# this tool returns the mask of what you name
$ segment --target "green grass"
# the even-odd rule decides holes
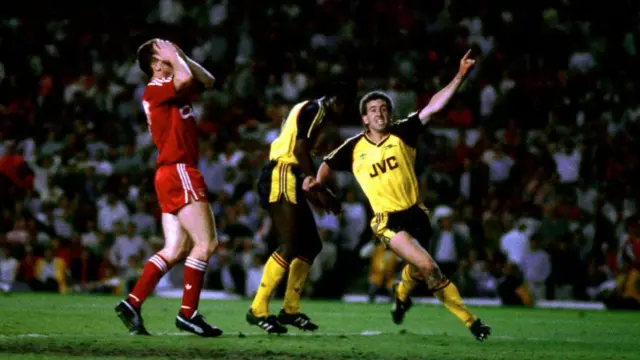
[[[122,359],[141,357],[156,359],[189,359],[204,358],[227,359],[468,359],[581,359],[637,359],[640,342],[640,314],[628,312],[590,312],[559,310],[488,308],[476,308],[475,312],[493,327],[493,336],[485,343],[478,343],[460,323],[442,307],[414,306],[402,327],[398,327],[391,322],[388,305],[348,304],[337,302],[305,301],[304,310],[322,326],[317,334],[307,334],[290,328],[290,335],[268,336],[258,328],[247,325],[243,317],[250,304],[246,301],[202,301],[200,310],[210,321],[224,330],[226,334],[216,339],[206,339],[178,333],[173,324],[180,300],[152,298],[145,305],[143,313],[147,327],[156,337],[133,337],[128,335],[120,321],[114,314],[113,307],[118,299],[114,297],[16,294],[0,298],[0,359],[69,359],[73,358]],[[280,301],[272,303],[272,310],[277,311]]]

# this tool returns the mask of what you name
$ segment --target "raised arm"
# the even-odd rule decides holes
[[[199,82],[206,88],[213,88],[215,81],[215,77],[207,70],[201,65],[189,57],[176,45],[175,46],[179,54],[186,63],[192,73],[194,78]]]
[[[469,58],[471,51],[469,49],[460,62],[459,71],[452,81],[446,86],[433,96],[429,103],[419,112],[419,118],[423,125],[426,125],[434,114],[440,111],[444,108],[455,93],[461,84],[469,70],[474,65],[475,60]]]
[[[198,82],[202,83],[204,87],[208,89],[213,87],[215,83],[215,77],[207,70],[195,61],[185,55],[185,60],[192,73],[194,77]]]

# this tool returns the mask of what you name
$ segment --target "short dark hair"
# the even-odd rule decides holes
[[[137,51],[137,61],[140,68],[148,77],[152,77],[153,71],[151,65],[152,60],[154,53],[154,49],[153,47],[157,39],[152,39],[147,41],[140,46]]]
[[[374,91],[364,95],[360,101],[359,106],[359,110],[361,115],[365,115],[367,111],[366,106],[370,101],[379,100],[383,100],[386,104],[390,114],[393,110],[393,103],[390,97],[385,93],[381,91]]]

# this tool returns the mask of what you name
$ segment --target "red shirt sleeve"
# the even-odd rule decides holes
[[[177,93],[171,77],[162,79],[160,78],[155,78],[148,84],[147,89],[145,96],[147,101],[155,103],[163,103],[169,101],[173,99],[177,96]]]

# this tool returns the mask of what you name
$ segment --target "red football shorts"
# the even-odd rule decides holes
[[[173,164],[171,165],[164,165],[157,169],[155,176],[155,188],[160,206],[163,213],[174,213],[193,200],[198,201],[208,201],[206,184],[203,177],[198,169],[185,164]]]

